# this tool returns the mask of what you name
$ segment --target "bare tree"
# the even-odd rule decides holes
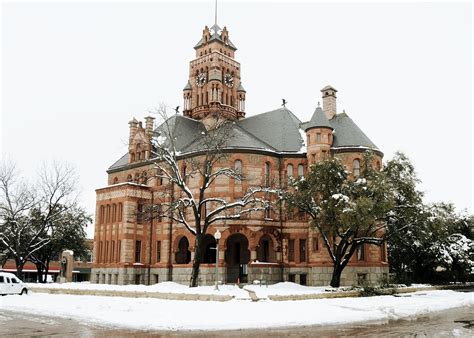
[[[166,107],[162,105],[157,112],[163,122],[158,133],[153,139],[153,159],[155,178],[167,181],[169,187],[162,196],[162,202],[158,211],[160,217],[167,217],[184,226],[195,238],[195,248],[192,272],[190,280],[190,287],[196,287],[198,283],[199,268],[201,261],[202,241],[211,225],[228,220],[239,219],[243,215],[255,211],[262,211],[269,207],[270,202],[266,194],[278,192],[268,187],[253,187],[244,193],[242,197],[235,200],[228,198],[217,197],[209,191],[217,179],[225,177],[238,181],[242,181],[244,177],[238,168],[232,168],[228,166],[229,158],[226,152],[226,146],[231,136],[233,122],[216,118],[207,124],[207,130],[202,132],[202,136],[187,154],[181,154],[176,147],[176,126],[171,123],[166,111]]]
[[[23,266],[33,254],[49,243],[48,233],[51,232],[53,224],[65,211],[76,205],[75,192],[77,178],[72,168],[63,164],[55,163],[50,166],[43,165],[39,174],[39,181],[36,185],[26,183],[20,178],[13,162],[3,161],[0,164],[0,241],[10,257],[15,260],[18,277],[23,278]]]

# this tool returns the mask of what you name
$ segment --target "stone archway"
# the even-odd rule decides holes
[[[216,242],[215,238],[211,235],[210,234],[206,234],[203,238],[201,244],[202,249],[201,252],[201,263],[208,263],[212,264],[216,262]]]
[[[175,254],[175,258],[176,264],[188,264],[191,260],[191,253],[189,249],[189,242],[187,238],[188,237],[182,236],[178,243],[178,249]]]
[[[246,266],[249,262],[250,259],[249,242],[246,236],[240,233],[236,233],[231,235],[227,238],[226,243],[225,260],[227,269],[226,270],[226,279],[228,283],[234,283],[238,280],[241,282],[247,282],[247,277]]]

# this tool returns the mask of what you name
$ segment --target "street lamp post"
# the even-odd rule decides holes
[[[216,253],[215,272],[215,290],[219,290],[218,285],[218,272],[219,254],[219,241],[221,237],[221,234],[219,230],[216,230],[214,237],[216,241]]]

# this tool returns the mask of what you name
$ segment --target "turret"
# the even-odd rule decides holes
[[[244,113],[245,111],[245,99],[246,91],[243,86],[241,82],[237,90],[238,106],[238,112]]]
[[[331,86],[329,85],[327,86],[326,86],[321,90],[322,94],[323,104],[323,110],[328,120],[332,119],[337,113],[336,102],[336,94],[337,90]]]
[[[183,113],[185,116],[189,116],[192,108],[192,101],[191,103],[192,97],[192,87],[190,82],[189,79],[186,85],[183,89]]]
[[[145,118],[145,128],[143,128],[143,124],[134,118],[129,122],[130,129],[129,144],[129,156],[128,163],[132,163],[149,159],[151,152],[151,144],[153,133],[153,122],[154,118],[150,116]]]
[[[318,105],[310,121],[306,124],[305,129],[307,140],[307,155],[308,163],[313,164],[321,160],[329,158],[330,154],[330,148],[333,140],[333,136],[332,134],[333,130],[323,109]]]

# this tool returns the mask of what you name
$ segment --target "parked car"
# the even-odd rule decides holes
[[[28,290],[25,284],[13,274],[12,273],[0,272],[0,295],[17,294],[21,295],[29,293],[28,292]]]

